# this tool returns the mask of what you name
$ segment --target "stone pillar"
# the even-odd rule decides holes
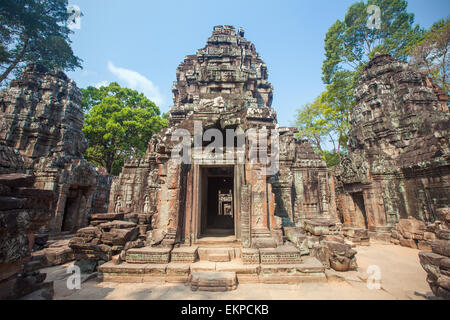
[[[241,214],[242,188],[245,183],[244,179],[245,173],[243,164],[236,164],[234,167],[234,202],[235,224],[235,234],[237,240],[241,240],[242,235],[242,231],[244,227]]]
[[[194,240],[193,233],[192,217],[195,211],[194,209],[194,197],[199,193],[198,187],[195,183],[195,174],[197,174],[198,166],[196,165],[192,165],[187,175],[186,198],[186,202],[184,218],[184,241],[186,245],[192,245]]]
[[[241,242],[244,248],[248,248],[251,247],[251,223],[252,201],[252,196],[251,198],[252,191],[252,187],[249,183],[241,186],[240,203],[240,222],[241,228],[240,236]]]
[[[263,168],[259,165],[251,164],[247,164],[247,181],[251,186],[251,200],[252,204],[251,211],[251,246],[257,248],[267,248],[276,247],[277,245],[271,234],[268,226],[269,222],[268,211],[266,180],[265,168]]]
[[[295,222],[295,218],[294,213],[292,206],[292,185],[285,182],[276,181],[271,186],[271,190],[273,190],[273,194],[275,205],[274,211],[276,211],[277,215],[281,218],[286,226],[291,226]]]
[[[297,168],[292,168],[293,176],[293,182],[295,194],[294,209],[294,223],[298,226],[303,226],[303,222],[306,218],[306,214],[304,206],[305,195],[304,194],[304,185],[303,180],[304,170]]]
[[[256,229],[267,229],[267,215],[265,182],[265,178],[259,165],[255,165],[249,164],[247,167],[247,177],[248,183],[252,184],[252,221],[252,226]]]
[[[329,204],[328,200],[329,196],[328,184],[327,173],[326,171],[324,172],[319,172],[318,175],[318,179],[319,189],[318,187],[320,203],[319,201],[320,209],[320,217],[327,218],[329,218]]]
[[[59,233],[62,229],[63,220],[66,203],[67,199],[67,195],[69,191],[69,187],[67,184],[63,184],[58,186],[56,207],[55,205],[55,207],[54,218],[51,223],[50,230],[53,233]]]
[[[176,239],[177,230],[179,226],[178,222],[180,199],[180,190],[179,186],[180,180],[180,165],[171,160],[161,164],[161,178],[166,181],[161,188],[161,204],[159,214],[158,229],[167,232],[166,236],[162,244],[165,245],[171,245],[175,243]]]
[[[335,182],[334,174],[331,172],[328,173],[327,186],[328,184],[330,194],[329,199],[329,215],[331,219],[339,220],[337,214],[337,209],[336,204],[337,206]]]
[[[281,217],[275,215],[275,208],[276,204],[275,199],[275,195],[273,191],[273,187],[271,183],[267,183],[268,206],[269,214],[269,221],[270,229],[272,236],[275,240],[278,246],[283,244],[283,232],[282,228],[283,226],[283,222]]]

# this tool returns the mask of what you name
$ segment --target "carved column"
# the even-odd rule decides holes
[[[248,248],[251,246],[251,222],[252,200],[251,196],[252,192],[252,188],[251,184],[241,185],[240,204],[240,213],[241,229],[240,236],[243,247]]]

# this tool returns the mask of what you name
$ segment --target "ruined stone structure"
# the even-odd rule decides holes
[[[423,251],[419,253],[420,262],[422,266],[427,273],[427,281],[433,293],[437,296],[445,299],[450,300],[450,231],[448,228],[450,220],[450,213],[447,211],[447,220],[445,221],[447,229],[438,230],[436,234],[437,235],[437,239],[431,242],[431,252],[425,252]]]
[[[438,88],[432,85],[428,78],[410,68],[407,64],[394,59],[386,55],[377,55],[365,68],[355,91],[356,105],[351,112],[351,126],[349,144],[349,154],[336,170],[337,182],[337,203],[338,213],[345,226],[368,229],[371,237],[379,237],[389,240],[391,231],[401,219],[414,218],[428,224],[442,220],[439,213],[448,209],[450,201],[450,172],[449,159],[450,117],[447,104],[447,96]],[[422,238],[403,232],[405,242],[409,239],[417,244],[417,240],[423,240],[423,234],[425,230],[421,230]],[[404,225],[412,225],[406,221]],[[399,241],[398,234],[394,237]]]
[[[115,180],[111,189],[108,214],[96,215],[90,227],[79,230],[70,244],[80,265],[91,265],[112,259],[98,268],[104,280],[116,281],[191,281],[192,290],[207,290],[209,281],[215,272],[232,272],[232,276],[222,274],[223,284],[216,290],[235,289],[235,282],[256,281],[281,283],[311,280],[324,281],[324,266],[314,256],[314,248],[322,240],[336,240],[328,237],[330,233],[338,231],[334,193],[334,178],[323,160],[315,154],[308,142],[295,139],[296,130],[292,128],[280,128],[276,120],[276,112],[271,108],[273,89],[268,80],[267,67],[256,52],[254,45],[245,39],[243,30],[228,26],[216,26],[205,48],[198,50],[196,55],[187,56],[177,69],[177,80],[173,86],[174,105],[169,111],[169,127],[152,137],[145,157],[127,161],[119,178]],[[338,246],[329,245],[321,251],[330,253],[321,260],[330,265],[330,259],[343,261],[347,270],[355,267],[354,253],[343,243],[345,250],[339,247],[340,254],[347,254],[348,258],[331,255]],[[295,228],[291,233],[305,238],[307,242],[295,243],[284,238],[283,228]],[[305,224],[313,225],[312,232],[302,229]],[[321,229],[320,236],[314,233],[317,227]],[[197,272],[213,272],[201,275]]]
[[[282,244],[282,226],[293,225],[302,226],[305,219],[316,218],[330,219],[335,217],[333,181],[324,161],[315,154],[308,142],[294,140],[295,129],[281,128],[277,125],[275,111],[271,108],[273,89],[268,80],[267,67],[256,52],[254,45],[246,40],[242,28],[237,32],[233,27],[216,26],[205,48],[198,50],[196,55],[187,56],[177,69],[177,79],[173,87],[174,106],[170,108],[170,126],[153,137],[149,145],[147,154],[141,159],[132,159],[126,163],[122,173],[113,186],[110,198],[109,212],[137,213],[148,217],[149,241],[155,244],[172,245],[176,243],[194,244],[205,235],[213,236],[217,225],[221,225],[245,247],[275,247]],[[235,148],[223,148],[224,158],[205,156],[204,150],[207,145],[202,141],[203,132],[212,128],[222,133],[224,141],[227,129],[244,132],[266,129],[269,134],[267,144],[269,150],[274,136],[279,139],[279,166],[275,172],[265,174],[266,166],[248,161],[253,149],[247,144],[235,144]],[[181,140],[172,134],[183,129],[192,139],[188,143],[193,150],[188,156],[190,164],[178,163],[172,159],[172,153]],[[232,193],[232,215],[220,217],[217,212],[219,191]],[[201,142],[195,145],[194,134],[199,132]]]
[[[427,273],[427,280],[433,293],[446,299],[450,299],[450,242],[448,226],[449,221],[450,187],[450,118],[447,95],[424,75],[411,69],[407,64],[394,59],[386,55],[377,55],[365,68],[355,92],[356,104],[351,113],[351,126],[349,144],[349,156],[344,159],[336,170],[338,214],[344,224],[344,234],[352,230],[361,233],[368,230],[369,237],[412,248],[422,250],[419,255],[421,265]]]
[[[104,169],[96,168],[82,157],[87,145],[82,129],[81,91],[62,72],[50,72],[37,64],[28,66],[21,77],[0,93],[0,298],[17,298],[40,288],[46,298],[51,298],[53,287],[38,270],[45,266],[62,264],[75,259],[82,272],[99,271],[99,278],[106,281],[129,282],[191,282],[191,290],[228,291],[245,282],[290,283],[328,280],[324,270],[348,271],[357,269],[355,245],[368,245],[371,237],[425,251],[418,254],[434,295],[450,299],[450,192],[449,157],[450,117],[445,93],[407,65],[386,55],[377,55],[364,70],[355,93],[356,105],[351,112],[350,153],[332,173],[307,141],[295,138],[296,129],[279,127],[272,104],[273,91],[266,66],[251,43],[244,38],[244,31],[230,26],[216,26],[205,47],[186,57],[177,69],[173,92],[174,105],[169,111],[169,126],[153,136],[143,158],[127,160],[119,178],[111,177]],[[47,244],[48,234],[35,235],[38,230],[56,233],[77,231],[74,238]],[[43,249],[31,254],[33,247]]]
[[[34,186],[40,189],[51,190],[56,194],[52,208],[54,215],[45,229],[53,233],[66,232],[73,232],[79,228],[87,225],[93,196],[97,188],[97,174],[93,165],[82,158],[87,146],[87,142],[82,132],[83,122],[83,114],[81,107],[82,94],[74,82],[61,72],[50,72],[40,65],[29,65],[24,70],[20,79],[12,81],[9,89],[0,91],[0,149],[6,162],[4,166],[10,172],[26,172],[35,176]],[[17,168],[18,164],[14,159],[19,154],[23,159],[23,165]],[[106,179],[106,185],[102,188],[104,194],[108,195],[110,181]],[[99,208],[104,207],[98,200],[95,206]],[[107,196],[103,196],[103,201],[108,202]]]
[[[46,275],[38,271],[40,263],[32,260],[31,253],[33,247],[34,235],[41,227],[51,220],[52,216],[50,209],[52,204],[54,195],[52,191],[33,188],[34,177],[30,175],[15,173],[3,174],[0,170],[0,299],[17,299],[36,291],[40,291],[40,298],[51,299],[53,295],[53,282],[44,282]],[[9,148],[2,147],[3,152]]]

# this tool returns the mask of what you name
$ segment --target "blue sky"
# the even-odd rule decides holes
[[[269,70],[269,80],[275,88],[273,106],[277,112],[280,125],[289,126],[294,124],[296,110],[306,103],[310,102],[325,89],[321,79],[321,69],[324,56],[324,37],[329,27],[338,19],[343,19],[348,7],[357,0],[299,0],[295,1],[273,0],[189,0],[69,0],[70,4],[77,5],[85,15],[81,18],[81,27],[71,36],[74,53],[84,60],[83,69],[68,73],[81,88],[117,81],[122,85],[141,91],[158,104],[163,112],[167,112],[172,103],[171,85],[175,78],[176,68],[186,55],[195,54],[197,49],[203,48],[215,25],[227,25],[242,26],[246,32],[245,38],[253,42]],[[409,0],[408,11],[415,14],[415,22],[428,29],[434,22],[450,14],[450,0]]]

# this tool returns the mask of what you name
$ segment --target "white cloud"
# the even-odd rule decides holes
[[[96,84],[95,85],[96,88],[99,88],[103,86],[108,86],[109,84],[109,82],[105,80],[103,81],[101,81]]]
[[[151,81],[144,76],[139,73],[135,71],[115,66],[110,60],[108,63],[108,70],[125,83],[127,87],[138,91],[143,93],[146,97],[153,101],[156,105],[160,106],[164,103],[164,99],[160,92],[158,87],[154,85]]]

